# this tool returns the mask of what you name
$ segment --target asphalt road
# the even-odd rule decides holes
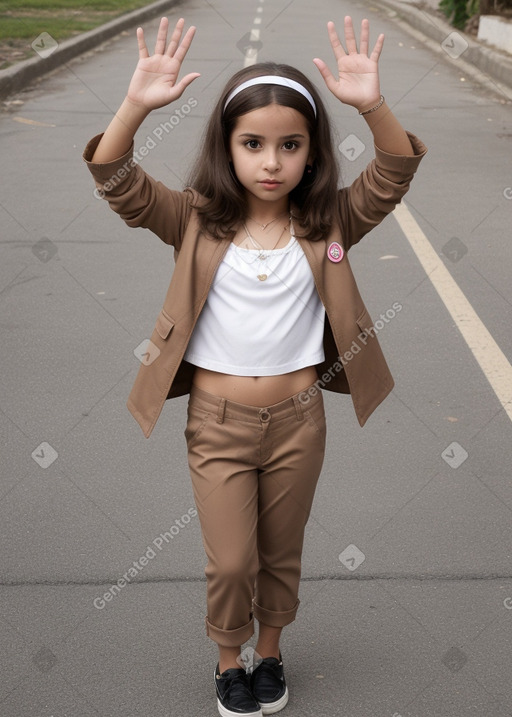
[[[443,301],[434,287],[436,269],[425,272],[409,238],[392,215],[351,251],[352,264],[368,309],[375,319],[397,302],[403,307],[378,334],[397,384],[392,394],[361,430],[348,398],[324,391],[328,420],[328,452],[307,531],[299,619],[284,632],[283,653],[292,698],[283,714],[295,717],[455,717],[512,715],[512,572],[512,492],[511,471],[510,374],[502,374],[499,394],[474,355],[512,357],[510,268],[512,199],[510,106],[490,85],[477,85],[443,57],[403,32],[386,10],[364,3],[294,0],[250,2],[192,0],[173,12],[199,27],[186,67],[202,74],[182,98],[192,108],[177,121],[173,106],[151,114],[137,137],[140,144],[165,121],[171,126],[144,160],[146,170],[172,187],[181,188],[210,109],[226,79],[243,66],[247,52],[295,65],[323,86],[311,57],[331,60],[324,24],[329,19],[370,17],[372,35],[387,34],[380,66],[383,94],[405,127],[419,136],[430,148],[405,199],[405,207],[491,336],[468,343],[459,329],[468,320],[452,307],[453,285]],[[0,408],[1,462],[0,713],[6,717],[184,717],[216,715],[211,677],[217,650],[204,634],[204,557],[187,469],[184,430],[186,397],[169,401],[149,441],[124,406],[139,364],[134,351],[151,332],[172,272],[172,252],[147,231],[129,229],[98,199],[81,154],[88,139],[105,128],[124,95],[137,55],[133,32],[72,63],[11,104],[0,116],[0,150],[2,159],[0,297],[2,387]],[[349,184],[374,156],[369,129],[353,109],[341,105],[324,91],[340,140],[350,151],[341,156],[344,182]],[[130,577],[118,591],[110,587],[125,575]],[[153,39],[157,21],[146,28]]]

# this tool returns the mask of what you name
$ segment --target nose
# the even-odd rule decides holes
[[[270,172],[274,172],[279,171],[280,167],[280,163],[277,154],[274,149],[270,150],[270,149],[265,153],[263,166],[266,170]]]

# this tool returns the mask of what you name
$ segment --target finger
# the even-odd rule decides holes
[[[320,72],[323,78],[328,89],[331,91],[335,88],[337,83],[334,77],[328,67],[324,61],[318,58],[314,58],[313,61],[316,66]]]
[[[187,86],[191,84],[194,80],[200,77],[200,73],[189,73],[181,79],[179,83],[175,86],[183,92]]]
[[[139,53],[139,59],[144,59],[150,56],[149,55],[144,38],[144,34],[143,29],[140,27],[136,30]]]
[[[168,18],[161,18],[158,30],[157,37],[155,44],[154,54],[164,54],[166,44],[168,27]]]
[[[327,24],[329,40],[335,56],[336,61],[345,56],[346,54],[340,41],[333,22],[329,21]]]
[[[175,101],[177,99],[183,94],[187,86],[191,84],[196,78],[200,76],[199,73],[190,73],[173,86],[169,87],[169,102]]]
[[[375,62],[378,62],[383,47],[385,34],[381,33],[378,37],[372,52],[369,59]]]
[[[346,47],[349,54],[353,53],[357,53],[357,47],[353,25],[352,20],[350,16],[346,16],[344,21],[345,41]]]
[[[359,51],[361,54],[368,55],[369,31],[369,22],[367,19],[363,19],[361,25],[360,44]]]
[[[173,57],[177,48],[179,45],[183,29],[185,22],[184,18],[180,18],[177,22],[173,32],[168,46],[165,52],[169,57]]]
[[[191,44],[196,31],[196,26],[191,26],[188,30],[183,39],[180,45],[173,56],[179,61],[182,62],[186,55]]]

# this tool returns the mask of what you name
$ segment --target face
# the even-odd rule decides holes
[[[247,113],[238,118],[230,139],[230,156],[237,178],[245,189],[251,211],[266,211],[272,203],[273,209],[288,209],[288,194],[297,186],[302,177],[307,163],[311,164],[309,131],[304,116],[295,109],[275,104],[270,105]]]

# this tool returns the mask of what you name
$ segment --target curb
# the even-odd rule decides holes
[[[406,0],[402,3],[398,0],[378,0],[379,4],[395,12],[397,17],[402,20],[408,27],[413,28],[437,43],[438,48],[445,57],[460,66],[463,65],[466,72],[472,67],[487,75],[497,85],[497,89],[512,101],[512,56],[476,41],[462,31],[450,25],[427,7],[412,5]],[[461,50],[464,43],[468,46],[457,55],[457,47],[451,55],[450,50],[454,42],[454,37],[456,42],[461,43]],[[487,79],[480,76],[475,78],[480,81]],[[450,35],[454,36],[446,42]]]
[[[57,48],[46,57],[36,57],[26,60],[0,71],[0,101],[12,94],[20,91],[36,79],[63,65],[70,60],[81,54],[94,48],[124,30],[132,28],[144,21],[151,19],[161,13],[165,13],[178,4],[179,0],[159,0],[146,6],[133,11],[71,39],[66,40],[59,44]]]

